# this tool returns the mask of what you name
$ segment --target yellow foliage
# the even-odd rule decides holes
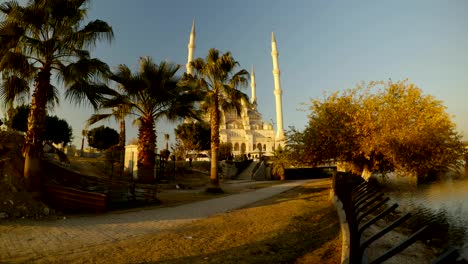
[[[440,171],[458,163],[462,159],[464,151],[460,140],[461,136],[456,132],[456,128],[441,101],[430,95],[425,95],[421,89],[407,80],[395,82],[379,82],[362,83],[351,89],[340,92],[335,92],[321,100],[312,100],[310,106],[309,123],[302,135],[304,143],[307,147],[303,155],[304,160],[314,164],[332,160],[350,162],[362,168],[366,166],[374,170],[386,171],[396,169],[424,175],[432,171]]]

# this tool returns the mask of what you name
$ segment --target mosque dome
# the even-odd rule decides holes
[[[264,122],[263,127],[263,129],[268,130],[272,130],[273,128],[272,124],[268,122]]]

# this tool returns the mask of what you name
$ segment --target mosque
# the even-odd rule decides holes
[[[234,112],[221,112],[220,123],[220,142],[231,143],[233,147],[233,155],[250,155],[251,157],[268,156],[273,156],[274,148],[280,145],[284,147],[285,141],[285,135],[283,127],[282,100],[282,93],[280,81],[280,73],[278,59],[279,54],[277,48],[276,41],[273,31],[272,34],[271,45],[272,49],[271,53],[273,66],[274,90],[276,105],[276,120],[277,128],[276,135],[272,124],[263,120],[261,113],[258,112],[257,107],[256,86],[254,68],[252,68],[250,79],[251,89],[250,104],[243,102],[240,115]],[[193,70],[190,63],[194,58],[193,57],[195,50],[195,25],[193,22],[188,45],[188,57],[186,67],[186,72],[193,75]],[[209,115],[204,118],[209,122]]]

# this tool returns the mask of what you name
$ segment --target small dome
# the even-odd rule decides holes
[[[273,127],[271,123],[267,122],[266,121],[263,125],[263,128],[266,129],[273,129]]]

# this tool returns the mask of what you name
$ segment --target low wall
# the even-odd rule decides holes
[[[308,179],[328,178],[332,177],[334,171],[336,171],[336,167],[334,166],[329,166],[331,167],[327,167],[305,168],[289,168],[285,169],[285,174],[286,180]]]

